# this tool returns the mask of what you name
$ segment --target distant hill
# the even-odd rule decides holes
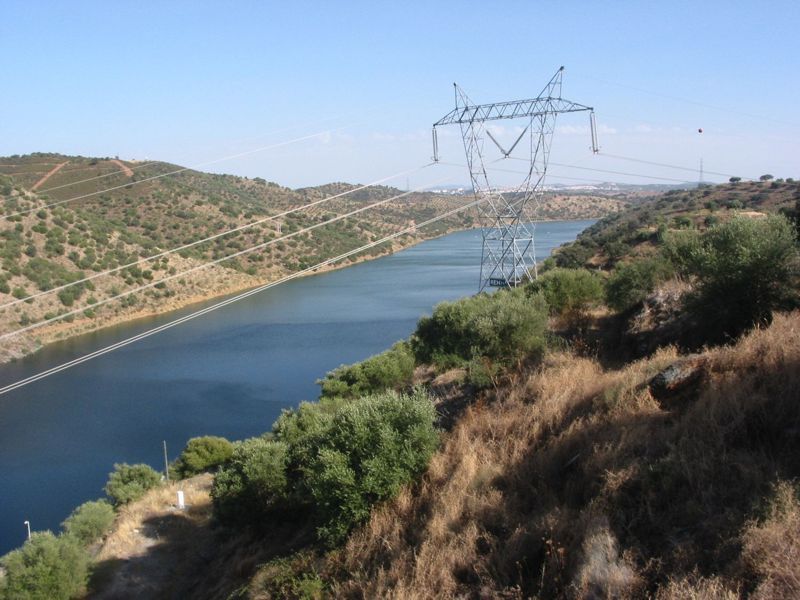
[[[25,353],[48,341],[140,316],[163,312],[203,299],[251,287],[309,267],[468,202],[471,196],[415,192],[345,219],[281,240],[277,239],[375,202],[403,194],[403,190],[382,186],[372,186],[273,220],[274,215],[357,188],[354,184],[338,183],[294,190],[261,179],[204,173],[160,161],[122,161],[117,159],[38,153],[32,155],[0,157],[0,208],[6,217],[0,223],[0,304],[30,298],[0,311],[0,333],[54,318],[54,322],[4,343],[0,362]],[[590,198],[573,201],[561,195],[541,210],[540,218],[553,219],[599,218],[626,205],[619,199]],[[345,260],[344,264],[388,252],[449,231],[473,226],[473,216],[464,212]],[[241,230],[160,258],[32,299],[30,296],[236,228]],[[259,244],[266,247],[182,276],[183,272]],[[145,284],[154,284],[146,290],[103,305],[106,299]]]

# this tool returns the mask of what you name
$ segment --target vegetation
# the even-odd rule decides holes
[[[688,308],[697,314],[705,329],[707,341],[719,341],[737,336],[755,325],[769,323],[775,310],[792,308],[798,304],[797,267],[798,252],[794,227],[782,216],[775,215],[759,220],[736,218],[728,223],[713,228],[703,235],[683,240],[676,251],[682,271],[696,281],[695,291],[688,300]]]
[[[654,290],[656,286],[674,275],[674,267],[670,262],[660,257],[652,257],[618,265],[606,283],[606,300],[609,306],[615,310],[624,312],[638,305]]]
[[[403,341],[397,343],[390,349],[381,354],[374,356],[354,365],[344,365],[328,373],[325,378],[317,382],[321,387],[321,398],[341,397],[353,398],[390,389],[398,389],[409,386],[412,380],[415,364],[415,360],[409,344]]]
[[[423,471],[438,442],[438,437],[433,425],[435,412],[425,392],[417,391],[412,396],[386,392],[346,403],[339,401],[324,401],[318,404],[304,403],[298,410],[286,412],[273,426],[273,436],[252,439],[238,444],[231,459],[216,476],[212,493],[216,512],[223,522],[255,525],[277,515],[295,520],[309,514],[316,525],[317,537],[326,544],[335,545],[341,542],[352,528],[366,519],[373,504],[395,495],[401,487]]]
[[[180,478],[185,478],[214,469],[228,460],[233,452],[233,444],[224,438],[216,436],[204,436],[191,438],[175,463],[174,467],[177,474]]]
[[[532,294],[542,294],[547,304],[550,314],[561,318],[572,326],[585,319],[587,311],[600,305],[604,298],[602,281],[596,274],[585,269],[576,269],[556,268],[547,271],[527,286],[527,293]]]
[[[75,597],[84,590],[88,579],[89,556],[76,539],[71,536],[56,536],[49,532],[36,532],[20,549],[12,551],[0,560],[6,572],[4,577],[0,578],[0,598],[7,600],[66,600]]]
[[[127,504],[142,497],[146,491],[160,484],[161,480],[160,474],[146,464],[137,464],[131,465],[123,463],[114,465],[114,470],[110,475],[104,489],[106,493],[116,506]]]
[[[519,360],[541,358],[545,348],[545,335],[547,324],[547,305],[540,296],[527,297],[522,289],[502,291],[494,295],[480,294],[476,296],[439,304],[430,317],[421,318],[411,341],[411,346],[418,362],[434,364],[441,369],[464,366],[477,359],[484,359],[502,365],[510,365]]]
[[[78,507],[73,512],[62,524],[65,534],[73,537],[84,546],[94,543],[107,533],[114,521],[115,515],[113,508],[109,503],[103,500],[86,502]]]

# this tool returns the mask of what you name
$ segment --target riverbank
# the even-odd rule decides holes
[[[168,314],[253,289],[282,279],[291,274],[287,271],[275,269],[268,278],[254,276],[215,265],[207,268],[202,279],[194,280],[191,284],[174,288],[175,293],[159,303],[152,301],[143,307],[136,307],[110,313],[104,313],[90,317],[83,315],[79,318],[70,320],[64,319],[12,338],[0,348],[0,365],[15,361],[37,352],[50,345],[113,327]],[[451,229],[429,237],[414,237],[407,242],[395,240],[378,254],[355,256],[315,269],[294,278],[314,276],[386,256],[428,240],[443,236],[459,230]],[[187,260],[186,270],[195,268],[202,263]]]

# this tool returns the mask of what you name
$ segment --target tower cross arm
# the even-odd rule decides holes
[[[435,127],[453,124],[465,124],[495,120],[542,116],[542,115],[586,111],[593,111],[592,107],[587,106],[558,97],[540,97],[533,99],[494,103],[489,104],[460,106],[455,108],[433,125]]]

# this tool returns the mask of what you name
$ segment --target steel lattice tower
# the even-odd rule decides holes
[[[437,128],[445,125],[458,124],[461,129],[471,181],[478,208],[479,223],[483,233],[480,284],[479,292],[488,287],[512,287],[536,277],[536,260],[534,242],[534,226],[526,217],[530,208],[534,208],[541,196],[557,114],[588,111],[590,116],[592,151],[598,153],[595,121],[593,108],[563,99],[561,95],[563,68],[562,66],[535,99],[477,105],[473,104],[461,88],[455,83],[455,109],[433,125],[433,139],[434,161],[439,161]],[[509,190],[502,191],[491,185],[484,157],[484,144],[487,136],[499,150],[502,156],[498,160],[507,159],[527,135],[528,139],[523,146],[529,159],[529,167],[520,184]],[[486,127],[486,121],[509,119],[525,122],[524,129],[508,150],[504,149]]]

